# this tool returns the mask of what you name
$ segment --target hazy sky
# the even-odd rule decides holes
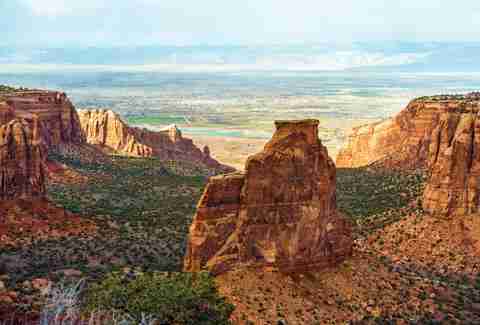
[[[283,44],[307,42],[344,42],[382,40],[431,41],[480,41],[480,0],[275,0],[0,0],[0,44],[44,46],[97,46],[167,44],[171,45],[210,44]]]

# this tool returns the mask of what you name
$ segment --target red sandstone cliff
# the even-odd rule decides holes
[[[4,101],[3,102],[0,98],[0,125],[3,125],[14,119],[15,115],[14,114],[13,108],[10,106]]]
[[[337,168],[352,168],[370,165],[374,163],[396,168],[407,169],[428,167],[435,158],[436,154],[448,146],[459,116],[464,113],[475,112],[479,109],[480,97],[474,94],[465,96],[439,96],[423,98],[414,100],[394,118],[353,129],[344,148],[339,153],[336,160]]]
[[[210,156],[210,152],[207,147],[202,151],[194,145],[192,140],[184,138],[179,130],[174,126],[158,132],[138,128],[130,127],[121,120],[119,116],[111,111],[96,110],[92,111],[77,111],[65,93],[53,91],[31,90],[23,90],[0,94],[0,126],[16,118],[30,120],[37,117],[40,128],[40,135],[47,148],[56,148],[71,144],[82,145],[89,143],[101,147],[104,151],[134,156],[145,157],[155,156],[167,160],[180,160],[189,161],[196,164],[201,164],[213,170],[222,172],[234,170],[221,164]]]
[[[4,93],[0,95],[0,124],[4,124],[14,118],[31,119],[35,116],[42,126],[42,137],[45,144],[50,147],[60,145],[63,143],[83,143],[85,142],[76,111],[73,105],[64,93],[53,91],[47,91],[35,90],[33,91],[20,91],[9,93]]]
[[[194,145],[192,140],[183,137],[179,129],[174,125],[157,132],[129,126],[120,118],[120,116],[112,111],[98,110],[81,110],[78,112],[80,119],[80,123],[88,143],[97,145],[108,151],[132,156],[147,157],[156,157],[167,160],[183,160],[203,164],[208,167],[222,171],[230,169],[222,165],[217,161],[211,157],[208,148],[202,151]]]
[[[478,115],[480,108],[480,94],[474,93],[463,96],[437,96],[422,98],[413,101],[395,117],[386,121],[354,129],[345,148],[341,150],[337,158],[337,167],[356,167],[374,164],[389,168],[409,169],[414,168],[425,168],[429,176],[423,196],[423,207],[426,212],[433,214],[447,216],[472,214],[480,211],[480,121]]]
[[[35,119],[28,122],[25,120],[15,119],[0,126],[0,200],[29,197],[42,197],[45,193],[45,161],[46,157],[44,148],[40,134],[39,122]]]
[[[430,162],[430,176],[423,197],[423,204],[424,210],[433,214],[446,215],[465,215],[479,212],[480,208],[480,118],[476,111],[466,111],[459,113],[453,113],[443,118],[439,126],[435,129]]]
[[[351,254],[352,244],[350,224],[336,211],[336,176],[335,165],[328,155],[327,151],[318,138],[318,121],[314,120],[276,122],[276,132],[263,151],[249,158],[246,164],[245,172],[225,175],[210,178],[197,208],[197,212],[191,226],[187,253],[184,265],[185,271],[198,271],[205,268],[218,274],[242,264],[273,267],[288,271],[314,267],[323,267],[336,264]]]

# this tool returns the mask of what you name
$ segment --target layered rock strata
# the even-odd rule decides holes
[[[441,151],[450,144],[451,135],[455,129],[456,121],[462,114],[479,111],[480,95],[474,93],[464,96],[438,96],[415,99],[394,118],[364,126],[354,128],[348,138],[345,146],[339,153],[336,160],[337,168],[352,168],[378,164],[387,167],[404,169],[427,168],[436,158],[437,153]]]
[[[412,101],[405,109],[392,119],[354,129],[345,148],[341,150],[337,158],[337,167],[357,167],[375,164],[388,168],[409,169],[420,168],[425,169],[429,175],[423,197],[423,209],[430,214],[446,216],[466,215],[479,212],[480,204],[480,120],[478,114],[480,110],[480,93],[472,93],[466,95],[425,97]]]
[[[108,151],[111,151],[115,153],[141,157],[156,157],[166,160],[180,160],[203,164],[210,168],[222,170],[227,168],[211,157],[208,148],[201,150],[195,146],[192,140],[183,137],[180,130],[174,125],[168,127],[158,131],[152,131],[142,128],[130,127],[121,119],[119,115],[109,110],[79,110],[78,112],[82,129],[86,137],[87,142],[101,147]]]
[[[423,207],[425,211],[439,215],[465,215],[479,212],[480,208],[480,118],[477,112],[453,113],[442,116],[441,122],[434,131],[430,161],[430,176],[423,195]]]
[[[45,149],[40,134],[41,132],[38,120],[34,119],[29,121],[17,119],[13,120],[0,126],[0,200],[20,198],[41,197],[45,195]]]
[[[191,225],[187,252],[183,267],[187,271],[198,271],[205,268],[216,274],[224,272],[240,265],[248,265],[277,268],[283,271],[291,271],[309,268],[327,267],[340,262],[351,254],[352,246],[351,229],[348,222],[336,210],[336,174],[335,165],[328,155],[327,151],[318,138],[318,120],[304,120],[302,121],[276,121],[276,131],[273,137],[265,146],[264,150],[248,159],[244,173],[235,173],[210,178],[197,208],[197,212]]]
[[[83,143],[85,142],[76,111],[73,105],[64,92],[35,90],[33,91],[19,91],[11,93],[5,93],[0,95],[0,124],[6,123],[14,118],[29,119],[36,117],[41,125],[42,134],[41,135],[46,146],[51,147],[58,146],[64,143]]]

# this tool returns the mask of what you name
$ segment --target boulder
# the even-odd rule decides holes
[[[351,228],[346,219],[336,209],[336,168],[318,137],[318,120],[302,120],[300,121],[276,121],[276,131],[273,137],[265,146],[263,151],[249,158],[244,172],[211,177],[198,204],[197,211],[190,229],[187,252],[184,262],[184,271],[197,271],[205,269],[217,274],[230,270],[241,265],[269,267],[285,271],[292,271],[311,268],[320,268],[335,265],[350,255],[352,251],[352,241]]]

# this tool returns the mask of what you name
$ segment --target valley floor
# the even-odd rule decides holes
[[[333,269],[300,273],[285,273],[266,270],[237,270],[221,276],[217,280],[223,293],[237,306],[233,316],[237,324],[276,324],[282,320],[289,324],[396,324],[478,324],[480,320],[480,222],[477,216],[448,220],[425,215],[419,208],[424,176],[420,173],[405,174],[364,169],[339,169],[337,177],[337,192],[339,209],[352,220],[356,237],[353,257]]]
[[[447,220],[424,215],[420,208],[424,177],[421,172],[406,174],[364,169],[338,169],[337,174],[337,197],[339,209],[354,223],[355,245],[354,256],[335,269],[292,274],[261,270],[239,270],[219,276],[217,280],[220,290],[236,307],[233,318],[235,324],[277,324],[280,319],[290,324],[337,324],[348,321],[353,323],[408,324],[442,323],[449,324],[480,324],[480,223],[476,217]],[[110,271],[133,267],[145,270],[180,271],[190,223],[206,180],[206,172],[184,163],[162,162],[155,159],[116,157],[100,160],[84,159],[92,155],[81,157],[66,155],[51,155],[49,202],[42,201],[33,207],[20,204],[2,207],[5,212],[0,219],[0,307],[13,303],[24,310],[40,309],[42,304],[41,289],[45,281],[84,277],[94,281]],[[53,210],[56,223],[49,223]]]

